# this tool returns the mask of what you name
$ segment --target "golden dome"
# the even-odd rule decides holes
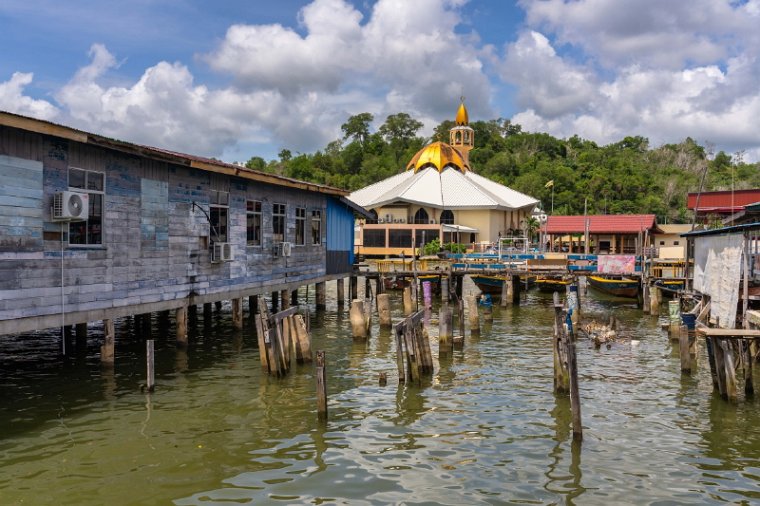
[[[446,166],[452,166],[465,173],[469,168],[463,156],[454,148],[448,144],[441,142],[434,142],[424,147],[413,156],[407,166],[407,170],[413,170],[416,172],[430,166],[434,167],[441,173]]]
[[[455,122],[457,126],[467,126],[469,122],[468,115],[463,99],[459,107],[456,115]]]

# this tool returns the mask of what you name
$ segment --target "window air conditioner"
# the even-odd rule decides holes
[[[383,218],[379,218],[378,221],[379,224],[383,224],[385,221]]]
[[[212,259],[212,263],[216,263],[229,262],[233,260],[233,245],[229,243],[223,242],[213,242]]]
[[[429,222],[429,224],[435,224],[436,222],[436,220],[434,219],[430,219]]]
[[[89,195],[85,193],[81,193],[68,191],[54,193],[52,215],[54,221],[83,221],[88,219],[89,204]]]
[[[292,252],[292,248],[293,244],[289,242],[283,242],[282,245],[282,256],[285,257],[290,257]]]

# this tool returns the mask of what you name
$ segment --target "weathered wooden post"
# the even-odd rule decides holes
[[[364,291],[365,299],[372,299],[373,295],[371,287],[371,279],[367,276],[365,276],[365,282]]]
[[[352,334],[354,338],[367,338],[367,328],[365,318],[364,300],[359,299],[352,300],[349,316],[352,329]]]
[[[340,278],[336,280],[337,286],[337,303],[338,307],[343,307],[345,304],[345,282],[344,278]]]
[[[478,307],[477,303],[477,299],[475,295],[471,295],[467,297],[468,307],[468,315],[469,319],[470,331],[473,334],[480,334],[480,321]]]
[[[425,281],[422,283],[423,291],[423,297],[424,309],[428,310],[432,308],[432,287],[430,281]]]
[[[447,304],[450,300],[449,276],[441,276],[440,281],[441,296],[441,300],[442,304]]]
[[[515,302],[515,276],[510,274],[506,274],[504,283],[506,287],[506,304],[511,305]]]
[[[147,369],[146,388],[148,392],[153,392],[155,388],[155,378],[154,355],[154,339],[150,339],[146,341],[146,355]]]
[[[581,441],[583,437],[582,432],[581,410],[578,379],[575,339],[574,338],[574,332],[569,332],[571,339],[566,339],[567,355],[567,366],[570,379],[570,395],[572,418],[573,441]]]
[[[243,311],[242,298],[236,298],[231,300],[232,315],[233,327],[236,329],[243,329]]]
[[[326,368],[325,351],[319,349],[316,353],[316,378],[317,400],[317,405],[318,417],[320,421],[327,421],[327,398],[326,375]]]
[[[176,340],[178,344],[183,345],[187,345],[188,340],[187,325],[187,307],[183,306],[176,309],[175,313],[176,325]]]
[[[379,322],[381,326],[386,327],[391,326],[392,322],[391,312],[390,307],[390,296],[384,293],[377,295],[378,314],[379,316]]]
[[[568,372],[566,366],[566,349],[564,342],[566,339],[563,315],[563,307],[560,301],[558,292],[554,292],[553,300],[554,302],[554,312],[555,316],[554,325],[553,353],[554,361],[554,389],[555,393],[565,393],[570,391],[570,381]]]
[[[349,276],[349,299],[353,301],[358,298],[358,280],[356,276]]]
[[[326,310],[326,282],[320,282],[315,284],[316,298],[316,310]]]
[[[648,281],[642,277],[641,283],[642,299],[642,310],[645,314],[649,314],[651,310],[650,289]]]
[[[212,303],[204,303],[203,306],[203,316],[204,320],[208,320],[211,317],[212,313]]]
[[[567,299],[568,313],[570,314],[571,320],[573,324],[577,324],[579,320],[578,300],[578,288],[576,284],[573,283],[567,286],[567,291],[566,295]]]
[[[680,300],[681,299],[676,299],[668,302],[669,328],[669,336],[671,340],[680,340],[681,330]]]
[[[280,306],[279,300],[280,296],[280,292],[272,292],[272,314],[276,313],[278,310]]]
[[[115,358],[115,332],[113,320],[107,319],[103,320],[104,328],[104,341],[101,347],[101,364],[107,366],[113,366]]]
[[[86,340],[87,338],[87,334],[88,326],[87,322],[83,322],[85,323],[80,323],[76,324],[75,329],[75,335],[77,340]]]
[[[191,321],[196,322],[197,320],[197,306],[194,304],[192,304],[188,306],[188,316]],[[142,319],[143,315],[139,315],[139,322],[141,329],[143,324]],[[138,320],[137,315],[136,314],[136,324]],[[221,302],[220,305],[219,307],[221,307]]]
[[[509,292],[509,286],[511,283],[511,278],[509,275],[505,275],[502,285],[501,289],[500,302],[500,307],[505,308],[511,304],[511,298]]]
[[[252,317],[256,314],[258,307],[259,296],[257,295],[252,295],[248,297],[249,313],[249,315]]]
[[[296,354],[296,359],[297,363],[312,363],[311,341],[311,337],[303,317],[302,315],[296,313],[291,324],[291,329],[295,328],[296,334],[295,348]]]
[[[482,296],[483,318],[485,322],[492,322],[493,320],[492,299],[491,301],[490,296]]]
[[[298,290],[299,289],[296,289],[291,291],[290,306],[292,307],[296,307],[299,305]]]
[[[652,286],[650,290],[650,314],[653,316],[659,316],[660,312],[661,296],[661,291],[658,287]]]
[[[456,349],[463,349],[464,344],[465,330],[464,303],[463,299],[459,298],[458,301],[458,313],[459,335],[453,337],[453,347]]]
[[[219,312],[222,310],[222,301],[216,301],[215,304],[215,309],[218,313]],[[195,305],[191,305],[191,308],[194,306]],[[194,309],[191,309],[192,312]]]
[[[453,346],[452,338],[453,314],[448,304],[444,303],[441,307],[439,313],[439,354],[444,355],[451,353]]]
[[[728,339],[720,339],[719,343],[722,348],[724,357],[724,362],[725,386],[726,396],[729,401],[735,402],[737,399],[737,383],[735,373],[735,369],[733,353],[733,349]]]
[[[403,296],[404,316],[408,316],[412,314],[414,310],[411,292],[411,287],[405,287],[403,291]]]
[[[689,334],[688,327],[684,325],[679,327],[679,349],[681,368],[682,373],[691,374],[691,357],[689,349]]]
[[[290,307],[290,290],[280,290],[280,311],[284,311]]]

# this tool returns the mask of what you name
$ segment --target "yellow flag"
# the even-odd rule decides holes
[[[545,184],[545,188],[549,188],[554,186],[554,182],[552,179]]]

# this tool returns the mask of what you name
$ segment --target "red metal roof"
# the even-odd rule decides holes
[[[586,218],[589,220],[589,234],[605,234],[612,233],[633,234],[643,231],[657,229],[655,214],[642,214],[640,215],[600,215],[578,216],[549,216],[545,228],[546,233],[553,234],[585,233]]]
[[[740,211],[747,205],[760,202],[760,189],[753,189],[749,190],[702,192],[699,199],[699,212],[733,213]],[[695,209],[697,197],[697,193],[688,193],[687,209]]]

